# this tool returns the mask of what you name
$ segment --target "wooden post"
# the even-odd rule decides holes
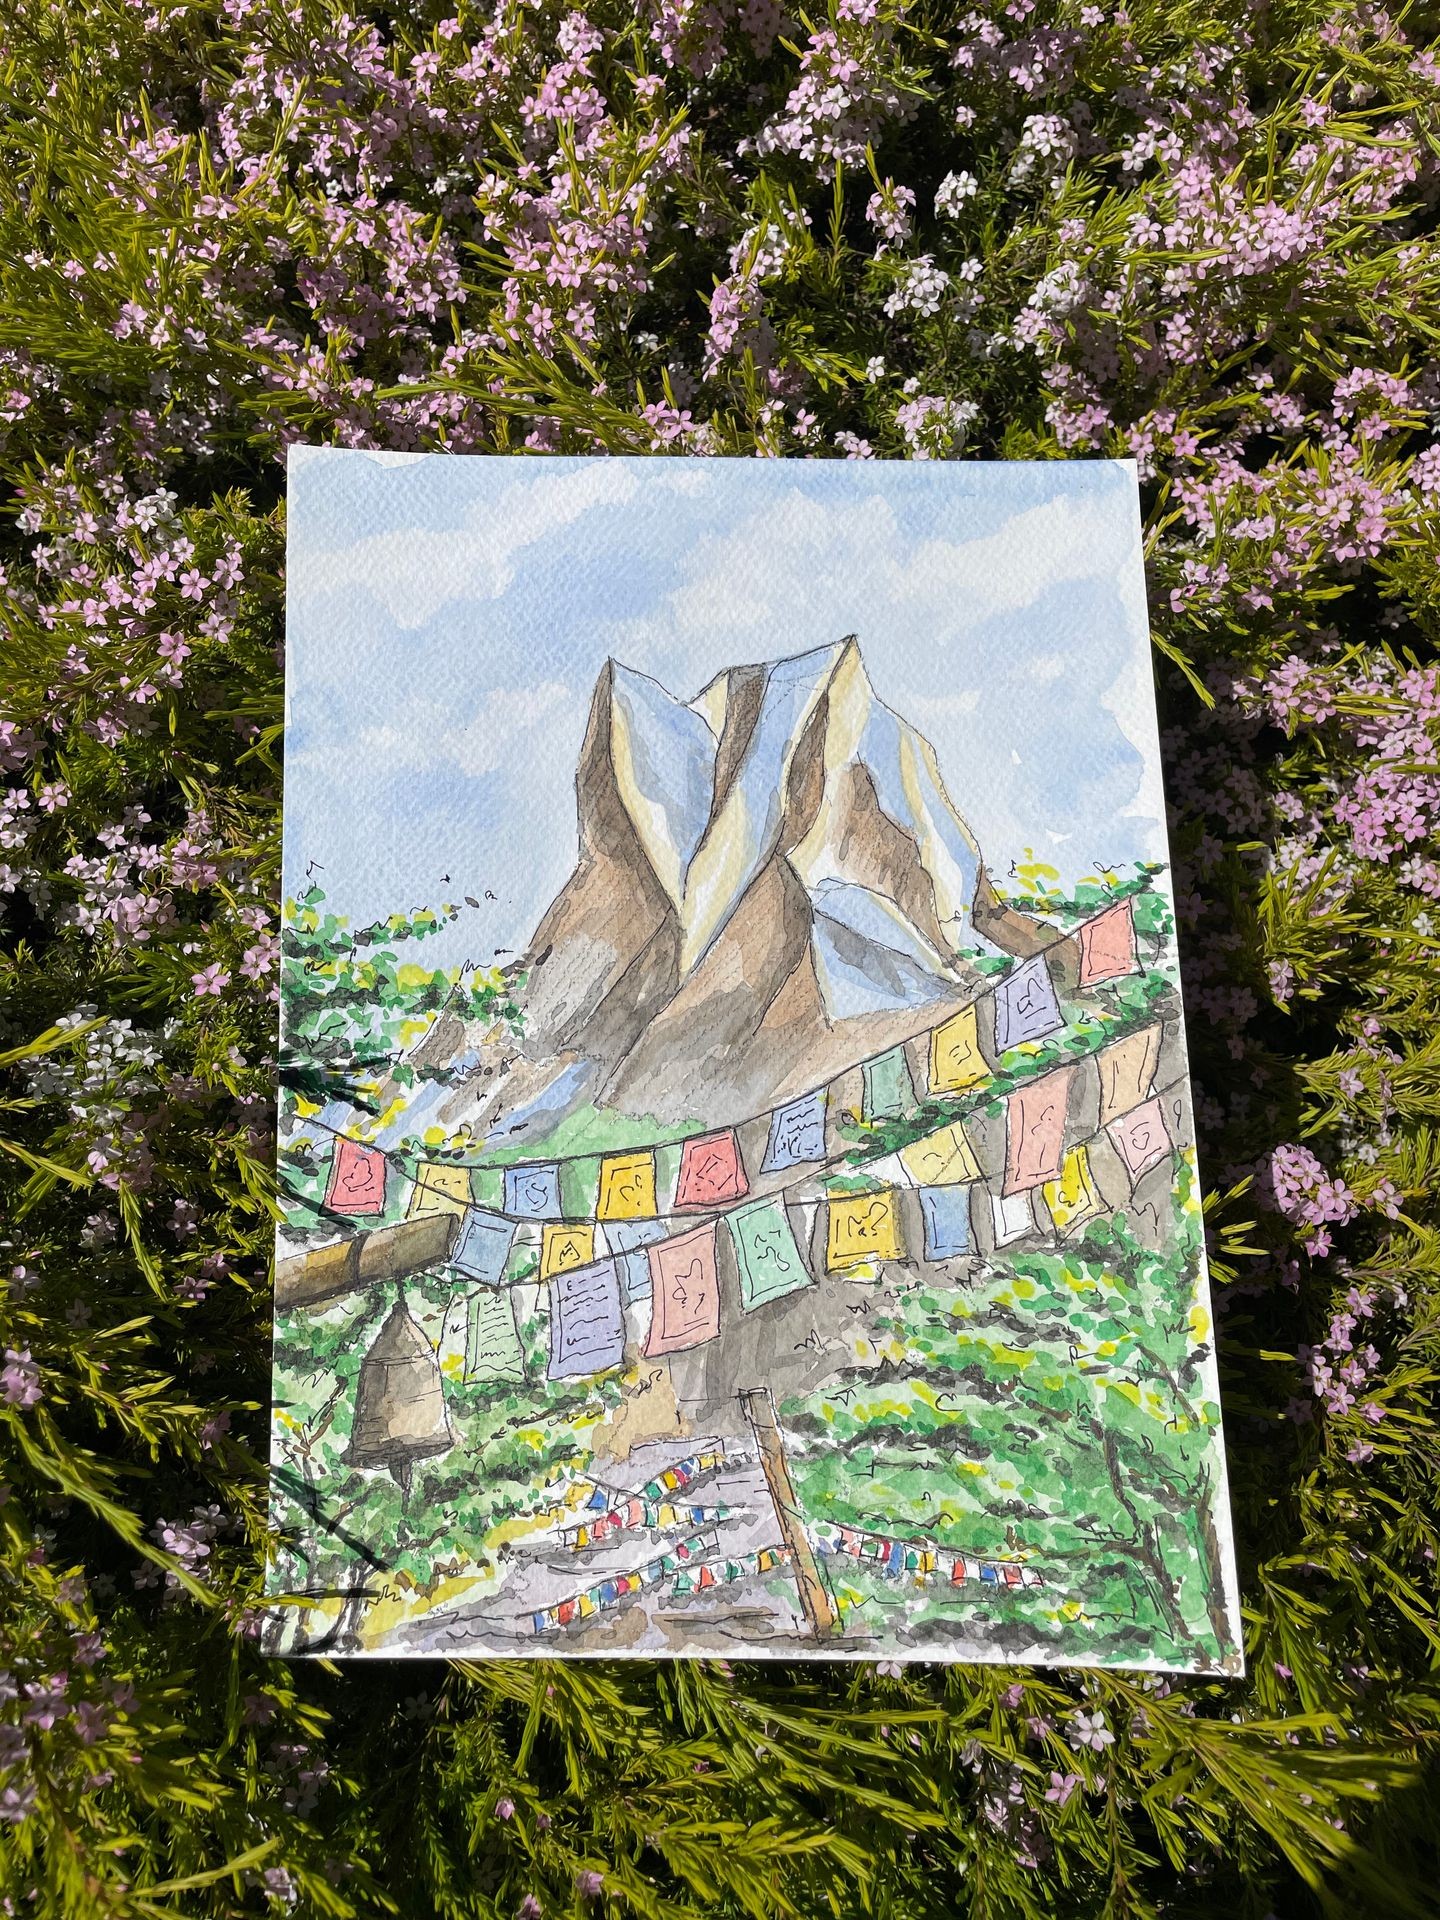
[[[435,1212],[357,1235],[277,1262],[275,1274],[275,1304],[277,1309],[316,1308],[353,1291],[445,1263],[453,1252],[461,1228],[458,1216],[451,1212]]]
[[[813,1634],[818,1637],[833,1631],[837,1623],[834,1607],[814,1555],[797,1501],[769,1387],[740,1389],[739,1398],[756,1440],[760,1462],[785,1544],[788,1550],[802,1608]]]

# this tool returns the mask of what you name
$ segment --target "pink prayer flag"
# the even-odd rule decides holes
[[[379,1215],[385,1209],[386,1163],[383,1153],[362,1143],[342,1137],[337,1143],[324,1203],[328,1211],[353,1216]]]
[[[648,1358],[690,1348],[717,1337],[720,1328],[719,1293],[716,1265],[716,1222],[710,1222],[687,1233],[647,1247],[651,1275],[653,1296],[652,1321],[644,1352]]]
[[[1008,1196],[1059,1178],[1062,1163],[1067,1112],[1074,1067],[1064,1067],[1020,1087],[1008,1096],[1006,1112],[1007,1147],[1004,1192]]]
[[[1152,1099],[1108,1124],[1107,1130],[1133,1182],[1162,1162],[1172,1150],[1172,1142],[1165,1121],[1160,1099]]]
[[[676,1209],[701,1208],[742,1199],[750,1191],[737,1139],[733,1130],[689,1139],[684,1144],[675,1202]]]
[[[1084,988],[1131,973],[1137,966],[1132,904],[1124,898],[1079,927],[1080,954],[1079,985]]]

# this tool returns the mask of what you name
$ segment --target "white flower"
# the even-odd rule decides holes
[[[975,176],[967,171],[947,174],[937,187],[934,201],[936,215],[943,217],[954,217],[959,214],[965,202],[973,198],[978,190],[978,182]]]
[[[1068,1738],[1077,1751],[1089,1747],[1101,1754],[1107,1746],[1114,1744],[1115,1736],[1106,1726],[1103,1710],[1097,1709],[1092,1715],[1078,1710],[1073,1717],[1068,1732]]]
[[[876,355],[868,360],[865,371],[866,382],[877,382],[884,378],[886,369],[885,362],[882,356]]]

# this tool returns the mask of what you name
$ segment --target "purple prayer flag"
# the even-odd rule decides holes
[[[1021,1044],[1038,1040],[1060,1029],[1065,1023],[1043,955],[1036,954],[1024,961],[1000,982],[994,990],[995,1049],[999,1055]]]
[[[614,1260],[607,1259],[559,1274],[550,1279],[550,1352],[548,1376],[552,1380],[600,1372],[623,1362],[624,1328],[619,1281]]]

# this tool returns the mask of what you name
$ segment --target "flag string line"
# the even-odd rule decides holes
[[[984,986],[968,1001],[950,1011],[940,1023],[922,1024],[889,1047],[814,1087],[788,1097],[763,1112],[723,1127],[705,1127],[674,1139],[634,1145],[536,1156],[532,1158],[502,1163],[487,1159],[464,1160],[427,1158],[448,1151],[444,1146],[403,1148],[396,1144],[385,1148],[363,1140],[315,1116],[293,1115],[292,1138],[306,1128],[315,1128],[337,1139],[345,1139],[383,1157],[405,1174],[404,1156],[419,1163],[470,1171],[481,1170],[503,1174],[644,1154],[682,1147],[713,1132],[732,1132],[828,1094],[841,1078],[927,1036],[931,1037],[967,1012],[993,1000],[1028,962],[1038,959],[1044,961],[1049,975],[1048,956],[1079,938],[1083,931],[1123,906],[1128,908],[1133,940],[1139,937],[1134,925],[1133,895],[1122,895],[1026,956],[1013,956],[1015,963],[991,985]],[[1137,956],[1134,966],[1077,990],[1087,992],[1142,970]],[[517,1221],[534,1217],[525,1215],[514,1215]]]
[[[463,1203],[465,1210],[511,1226],[572,1228],[643,1227],[671,1221],[683,1222],[680,1230],[638,1242],[632,1247],[611,1247],[604,1253],[541,1278],[536,1273],[509,1281],[508,1287],[541,1284],[564,1273],[577,1274],[613,1260],[663,1247],[712,1225],[766,1206],[822,1207],[838,1199],[873,1197],[875,1192],[920,1190],[928,1186],[987,1186],[999,1175],[982,1173],[978,1179],[926,1183],[911,1175],[905,1184],[874,1173],[904,1150],[894,1149],[857,1163],[844,1154],[810,1164],[794,1179],[759,1193],[749,1192],[729,1205],[717,1204],[682,1212],[658,1211],[652,1215],[608,1221],[593,1215],[569,1220],[545,1220],[525,1215],[513,1215],[475,1201]],[[812,1182],[836,1177],[841,1170],[854,1177],[879,1178],[880,1186],[855,1194],[818,1194],[797,1200],[792,1197]],[[986,1097],[984,1089],[975,1089],[970,1103],[939,1123],[932,1132],[905,1144],[919,1147],[963,1122]],[[1036,1086],[1053,1072],[1090,1066],[1104,1050],[1103,1045],[1072,1060],[1064,1061],[1021,1085]],[[1183,1074],[1160,1088],[1151,1085],[1140,1104],[1168,1093],[1183,1080]],[[1156,1021],[1104,1041],[1105,1046],[1158,1028],[1163,1022]],[[476,1278],[452,1259],[435,1263],[470,1279]],[[480,1281],[475,1293],[495,1292],[508,1283]],[[1078,1144],[1090,1144],[1103,1127]]]

